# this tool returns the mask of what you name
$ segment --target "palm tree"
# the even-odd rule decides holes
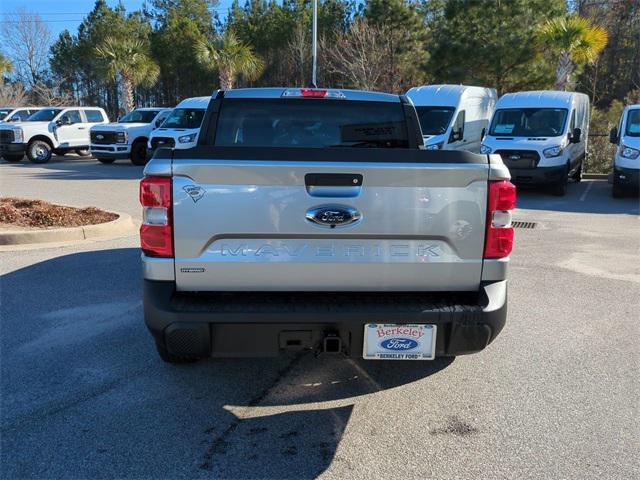
[[[559,58],[556,73],[556,90],[567,91],[572,85],[571,76],[576,67],[581,67],[589,63],[594,63],[607,43],[608,35],[605,29],[596,25],[592,25],[588,19],[576,15],[572,15],[567,17],[551,20],[542,26],[540,33],[542,43],[555,51],[559,51]]]
[[[1,86],[4,82],[4,78],[5,74],[10,72],[13,70],[13,66],[9,59],[5,57],[1,52],[0,54],[0,84]]]
[[[96,56],[104,61],[104,67],[107,74],[113,78],[117,83],[120,78],[124,94],[126,110],[129,111],[135,108],[134,95],[134,88],[139,85],[152,86],[156,81],[159,75],[159,68],[157,64],[152,58],[146,43],[139,39],[133,38],[118,38],[109,36],[95,50]]]
[[[196,44],[196,56],[199,62],[206,67],[212,69],[217,67],[219,75],[220,85],[220,89],[232,89],[239,75],[249,80],[254,80],[258,78],[262,72],[264,64],[261,58],[254,53],[252,47],[240,41],[233,32],[227,29],[222,36],[218,37],[214,42],[201,41]]]

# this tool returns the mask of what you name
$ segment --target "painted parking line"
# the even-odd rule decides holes
[[[579,200],[579,201],[584,202],[590,190],[593,186],[594,182],[589,182],[585,190],[581,196]]]

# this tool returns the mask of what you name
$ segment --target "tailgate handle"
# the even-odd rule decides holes
[[[305,183],[306,189],[309,195],[317,197],[354,197],[359,196],[363,182],[363,176],[360,174],[354,174],[310,173],[305,175]]]

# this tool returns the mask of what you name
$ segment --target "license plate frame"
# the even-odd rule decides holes
[[[364,325],[363,350],[362,354],[364,360],[399,360],[418,361],[433,360],[435,356],[435,350],[437,334],[437,326],[433,324],[390,324],[368,323]]]

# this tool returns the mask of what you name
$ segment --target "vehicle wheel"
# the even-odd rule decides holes
[[[625,192],[622,186],[615,182],[615,179],[613,184],[612,191],[612,197],[615,198],[622,198],[625,196]]]
[[[132,164],[141,166],[147,164],[146,149],[146,142],[142,141],[137,141],[132,145],[131,152],[130,156]]]
[[[97,158],[98,161],[104,164],[110,164],[114,162],[115,160],[115,158]]]
[[[562,179],[554,184],[551,189],[552,194],[556,196],[565,196],[567,192],[567,188],[569,169],[568,164],[565,173]]]
[[[197,362],[199,359],[195,357],[188,357],[180,356],[169,353],[165,346],[160,344],[156,342],[156,347],[158,354],[163,361],[167,363],[176,364],[184,364]]]
[[[12,154],[14,155],[8,154],[4,154],[3,156],[4,160],[5,160],[10,163],[16,163],[21,162],[22,158],[23,160],[24,155],[20,154]]]
[[[46,163],[50,161],[53,151],[51,147],[47,142],[40,140],[33,140],[28,144],[26,153],[29,160],[33,163],[41,164],[42,163]]]
[[[582,169],[583,167],[582,162],[576,171],[573,176],[573,180],[578,183],[581,182],[582,178]]]
[[[75,152],[78,156],[85,157],[87,157],[91,155],[91,153],[90,149],[76,149]]]

